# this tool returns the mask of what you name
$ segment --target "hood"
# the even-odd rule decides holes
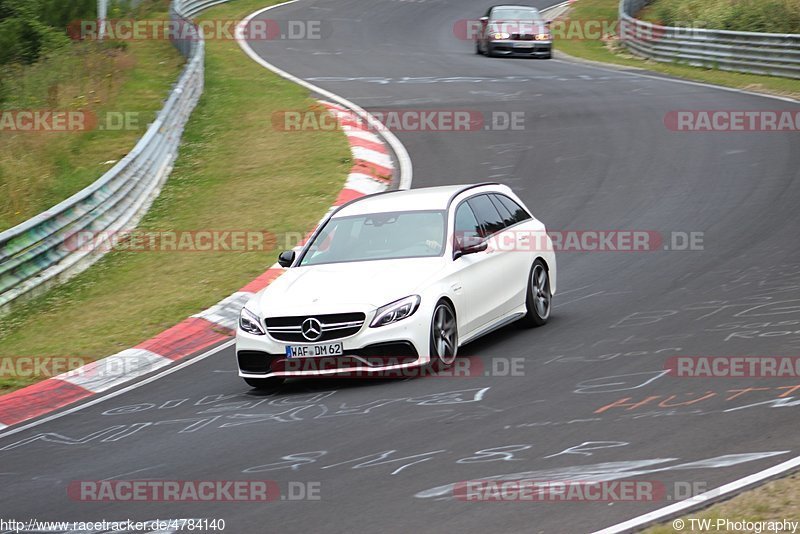
[[[267,317],[333,313],[371,310],[412,294],[444,268],[445,264],[442,257],[368,261],[297,267],[289,269],[253,298],[250,307]]]

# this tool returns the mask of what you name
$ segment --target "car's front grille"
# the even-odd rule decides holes
[[[517,33],[515,34],[511,34],[511,39],[514,40],[526,41],[530,41],[534,40],[534,35],[530,34],[521,34]]]
[[[267,318],[265,321],[269,335],[279,341],[304,343],[321,342],[344,338],[356,334],[362,327],[367,316],[359,311],[352,313],[347,313]],[[308,336],[303,334],[303,325],[308,321],[313,328],[311,332],[307,331]],[[314,335],[318,328],[319,336]]]
[[[270,367],[271,372],[305,372],[332,370],[343,370],[359,368],[379,368],[388,366],[411,365],[418,361],[419,357],[414,345],[406,341],[397,341],[374,344],[360,349],[345,349],[342,356],[325,357],[293,358],[288,359],[275,355]]]
[[[498,52],[508,52],[515,55],[533,55],[545,53],[549,50],[546,46],[542,46],[526,47],[526,48],[510,46],[499,45],[495,45],[494,50]]]

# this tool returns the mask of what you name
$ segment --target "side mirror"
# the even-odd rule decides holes
[[[295,250],[289,250],[280,253],[278,260],[279,265],[286,268],[290,267],[293,263],[295,259]]]
[[[486,26],[488,22],[489,18],[490,17],[484,16],[479,19],[479,20],[482,26]]]
[[[552,20],[548,19],[547,21],[546,19],[544,23],[546,27],[550,27],[552,22]]]
[[[457,245],[454,254],[453,259],[455,260],[462,256],[481,252],[487,250],[488,246],[488,242],[479,236],[472,235],[468,235],[461,238],[460,242],[457,241]]]

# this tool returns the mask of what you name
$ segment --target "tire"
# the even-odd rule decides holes
[[[272,377],[270,378],[242,378],[246,383],[253,388],[264,391],[274,391],[284,382],[284,378],[280,377]]]
[[[458,337],[457,324],[455,314],[451,306],[445,301],[439,301],[436,306],[432,315],[431,323],[430,342],[430,352],[431,364],[438,369],[442,369],[450,367],[456,359],[458,348]]]
[[[481,50],[480,45],[480,41],[476,40],[476,52],[474,52],[478,55],[482,55],[483,53]]]
[[[497,57],[490,44],[487,43],[486,50],[486,56],[492,58]]]
[[[526,326],[531,327],[535,327],[542,326],[547,323],[551,313],[552,303],[552,295],[549,280],[549,273],[544,263],[541,259],[537,259],[532,265],[528,281],[526,304],[527,313],[523,319]]]
[[[552,51],[549,51],[544,57],[543,55],[543,59],[551,59],[552,57]]]

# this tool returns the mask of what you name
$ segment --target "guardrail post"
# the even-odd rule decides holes
[[[108,0],[98,0],[97,7],[98,29],[98,40],[102,41],[105,35],[106,27],[108,4]]]

